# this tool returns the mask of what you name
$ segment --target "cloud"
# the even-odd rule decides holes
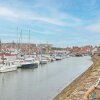
[[[47,17],[36,16],[35,14],[35,16],[33,15],[32,17],[28,17],[28,19],[39,21],[48,23],[58,25],[64,25],[64,23],[62,21],[51,18]]]
[[[40,10],[42,13],[42,15],[37,13],[39,11],[35,10],[37,11],[33,10],[34,11],[30,10],[29,11],[21,10],[16,9],[18,10],[16,10],[12,8],[10,8],[3,6],[5,7],[0,7],[0,17],[3,18],[14,21],[26,20],[26,21],[30,20],[31,21],[38,21],[40,22],[52,24],[62,26],[75,26],[80,25],[81,22],[80,19],[74,17],[70,15],[62,13],[62,12],[55,10],[51,9],[53,8],[48,7],[47,10],[50,11],[48,12],[42,11],[40,8]],[[50,12],[49,16],[48,14]]]
[[[96,23],[85,27],[87,31],[88,30],[92,32],[99,33],[100,33],[100,23]]]
[[[7,18],[5,19],[19,20],[25,19],[26,20],[33,20],[40,21],[53,24],[58,25],[63,25],[63,23],[62,22],[55,19],[54,19],[47,17],[42,17],[33,13],[30,13],[22,11],[23,12],[19,11],[15,11],[12,9],[11,9],[4,7],[0,7],[0,17]]]
[[[7,17],[12,18],[18,18],[19,16],[16,12],[12,11],[12,10],[5,7],[0,7],[0,15],[1,17],[5,17],[9,18]]]

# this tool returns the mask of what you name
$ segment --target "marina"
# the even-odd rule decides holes
[[[100,100],[100,13],[100,0],[0,0],[0,100]]]
[[[53,63],[49,62],[48,63],[43,65],[39,65],[38,68],[32,69],[24,69],[20,68],[16,71],[4,73],[0,73],[0,100],[52,100],[56,95],[76,78],[86,70],[89,68],[92,63],[91,58],[92,57],[86,56],[83,57],[70,57],[57,61],[51,62]]]

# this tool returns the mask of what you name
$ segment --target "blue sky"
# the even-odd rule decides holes
[[[30,29],[31,39],[30,41],[33,43],[49,43],[55,45],[53,46],[58,46],[62,47],[67,46],[72,46],[77,45],[79,46],[91,44],[89,45],[99,45],[100,41],[100,0],[0,0],[0,39],[4,42],[8,42],[17,41],[17,26],[19,35],[22,29],[22,42],[28,42],[29,32]]]

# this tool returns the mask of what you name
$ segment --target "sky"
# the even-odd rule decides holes
[[[2,42],[13,42],[11,41],[17,42],[20,37],[20,34],[22,34],[22,43],[29,42],[29,33],[30,35],[30,39],[31,43],[47,43],[52,44],[55,46],[63,47],[72,46],[94,45],[99,45],[100,41],[100,0],[0,0],[0,38]],[[30,30],[30,34],[29,32]]]

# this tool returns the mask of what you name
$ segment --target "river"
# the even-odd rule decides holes
[[[64,59],[60,61],[57,61],[40,66],[38,68],[32,69],[18,69],[17,71],[4,73],[0,73],[0,100],[52,100],[54,96],[55,96],[63,89],[68,85],[76,78],[87,69],[92,65],[91,57],[87,56],[83,56],[85,57],[71,57]]]

